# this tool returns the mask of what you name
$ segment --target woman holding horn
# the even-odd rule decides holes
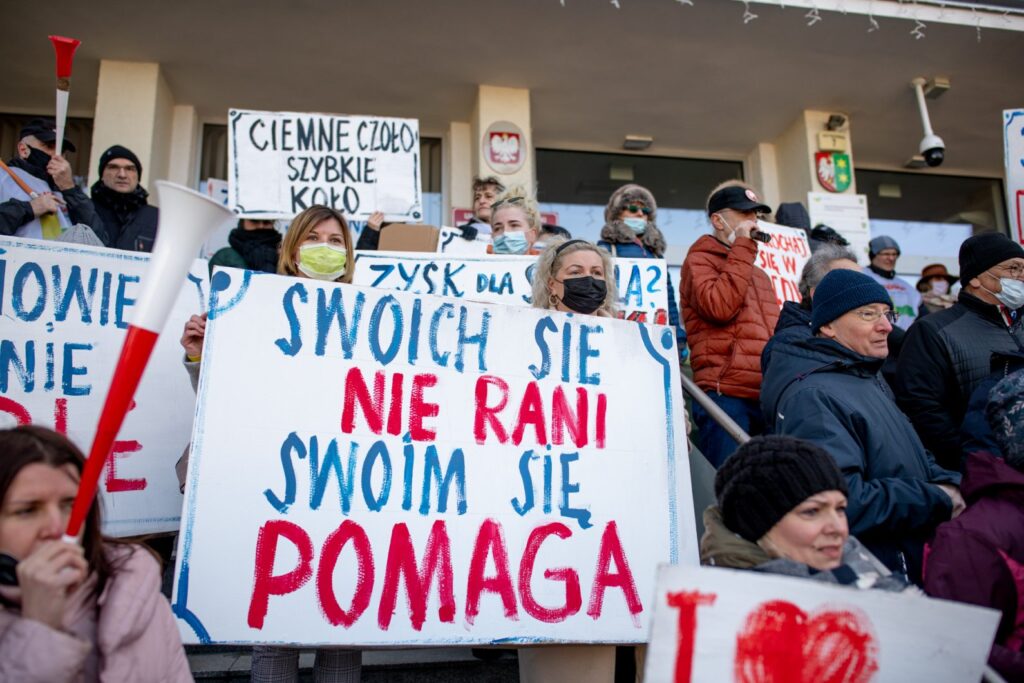
[[[63,435],[35,425],[0,431],[0,590],[0,680],[27,683],[57,681],[189,681],[193,680],[170,607],[160,591],[160,571],[156,559],[143,547],[101,537],[99,500],[93,500],[78,545],[61,541],[79,484],[85,459],[80,450]]]

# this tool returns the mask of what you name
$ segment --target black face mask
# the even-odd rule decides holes
[[[603,304],[607,295],[607,285],[605,280],[586,275],[581,277],[569,278],[562,281],[564,292],[561,298],[563,304],[573,311],[583,314],[591,314]]]
[[[50,155],[34,147],[29,147],[29,155],[23,162],[25,169],[38,178],[44,180],[49,180],[49,176],[46,169],[51,159]]]

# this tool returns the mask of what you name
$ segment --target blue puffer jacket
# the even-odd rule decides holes
[[[774,433],[805,439],[822,447],[833,456],[848,481],[850,531],[893,571],[901,571],[920,584],[923,544],[939,523],[950,518],[953,506],[947,495],[933,483],[960,484],[960,475],[940,468],[917,436],[908,418],[897,408],[890,389],[878,374],[884,360],[862,356],[831,340],[815,337],[790,343],[777,343],[762,387],[761,404],[767,422],[770,415]]]
[[[689,353],[685,329],[681,323],[676,298],[676,289],[673,284],[671,277],[666,266],[666,279],[668,306],[668,317],[669,325],[675,328],[680,362],[684,362],[687,358]],[[601,239],[596,245],[619,257],[632,259],[659,258],[651,251],[641,244],[637,243],[617,243],[613,245]]]

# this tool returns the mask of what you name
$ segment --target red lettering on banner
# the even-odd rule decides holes
[[[117,460],[124,455],[137,452],[143,449],[140,442],[133,440],[115,440],[105,463],[105,488],[110,493],[146,490],[147,482],[145,478],[133,479],[126,479],[117,477]],[[129,412],[136,408],[136,403],[133,399],[128,408]]]
[[[422,630],[426,615],[428,597],[433,577],[437,575],[437,581],[440,605],[438,611],[439,621],[449,623],[454,621],[456,607],[454,598],[450,543],[444,520],[436,520],[433,525],[427,541],[422,565],[418,570],[415,555],[407,525],[403,523],[393,526],[387,561],[383,590],[378,612],[378,625],[383,630],[387,630],[395,611],[399,581],[404,577],[408,605],[413,628],[418,631]]]
[[[580,610],[582,602],[579,577],[576,571],[568,567],[545,569],[543,578],[563,582],[565,586],[565,600],[562,606],[555,608],[548,608],[539,604],[534,597],[531,584],[536,557],[541,545],[549,536],[554,535],[562,539],[569,538],[572,534],[571,530],[563,524],[557,522],[538,527],[532,531],[527,542],[520,565],[519,578],[519,591],[524,610],[531,616],[546,623],[558,623],[575,614]]]
[[[67,434],[67,398],[59,398],[55,400],[54,409],[54,430],[59,433],[66,436]]]
[[[383,423],[384,399],[384,374],[381,370],[375,373],[373,398],[371,398],[361,370],[357,367],[352,367],[348,372],[345,379],[343,408],[341,422],[342,433],[353,433],[355,417],[355,405],[358,401],[368,427],[375,434],[381,434]]]
[[[525,429],[527,425],[533,425],[535,442],[539,444],[547,444],[547,435],[545,426],[546,418],[544,412],[544,408],[539,389],[536,382],[531,381],[527,385],[519,408],[517,422],[513,432],[512,439],[513,443],[518,445],[522,442]]]
[[[508,405],[508,384],[500,378],[488,375],[478,377],[475,387],[474,437],[478,444],[485,444],[487,427],[489,426],[500,443],[505,444],[508,440],[507,432],[496,415]],[[489,386],[496,386],[500,392],[500,399],[496,406],[488,406]]]
[[[697,609],[701,606],[709,606],[713,604],[717,596],[713,593],[701,593],[697,591],[682,591],[684,592],[669,593],[666,597],[668,606],[679,610],[677,630],[677,644],[674,679],[674,683],[690,683],[691,679],[693,658],[695,647],[697,624]]]
[[[437,416],[439,412],[439,404],[423,402],[424,389],[436,386],[438,380],[435,374],[419,374],[414,376],[409,421],[411,438],[415,441],[433,441],[436,437],[436,430],[428,429],[423,426],[423,419]]]
[[[607,402],[607,395],[603,394],[598,394],[597,407],[596,446],[600,449],[605,448],[606,438],[606,424]]]
[[[468,623],[473,624],[479,612],[480,597],[483,592],[492,592],[500,596],[506,618],[518,620],[516,601],[508,566],[508,557],[500,525],[496,520],[488,519],[483,522],[478,533],[471,558],[467,583],[467,599],[465,614]],[[484,576],[489,555],[493,557],[497,574],[491,577]]]
[[[391,399],[388,412],[387,427],[387,433],[394,436],[399,436],[401,432],[402,404],[404,380],[404,375],[400,373],[395,373],[392,378],[391,389]]]
[[[297,525],[283,520],[270,520],[260,529],[256,545],[253,591],[248,612],[248,625],[253,628],[262,629],[268,608],[270,595],[284,595],[295,591],[307,582],[312,576],[313,547],[309,537],[303,529]],[[299,556],[298,566],[282,575],[272,575],[278,544],[280,537],[289,540],[297,549]]]
[[[330,623],[348,628],[359,619],[369,605],[374,581],[374,565],[370,541],[364,530],[357,523],[346,519],[325,541],[317,573],[316,588],[321,611]],[[357,560],[356,577],[357,581],[349,609],[345,610],[339,604],[334,591],[333,580],[334,571],[341,552],[351,539]]]
[[[19,426],[30,424],[32,420],[29,412],[24,406],[13,400],[0,395],[0,411],[5,412],[13,416],[17,422]]]
[[[569,406],[562,387],[558,385],[554,391],[552,401],[552,442],[556,445],[562,445],[564,441],[564,426],[568,428],[575,446],[582,449],[588,442],[587,428],[588,406],[588,393],[581,387],[576,387],[577,397],[575,412]]]
[[[617,532],[617,524],[613,520],[606,525],[602,535],[595,577],[588,606],[587,614],[596,620],[601,616],[605,589],[614,587],[621,589],[630,613],[635,616],[643,610],[632,574]],[[618,570],[615,574],[609,571],[612,561]]]

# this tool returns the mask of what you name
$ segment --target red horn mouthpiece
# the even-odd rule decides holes
[[[71,77],[73,56],[77,48],[82,43],[79,40],[61,36],[50,35],[49,38],[53,45],[56,55],[56,77],[60,79],[67,79]]]

